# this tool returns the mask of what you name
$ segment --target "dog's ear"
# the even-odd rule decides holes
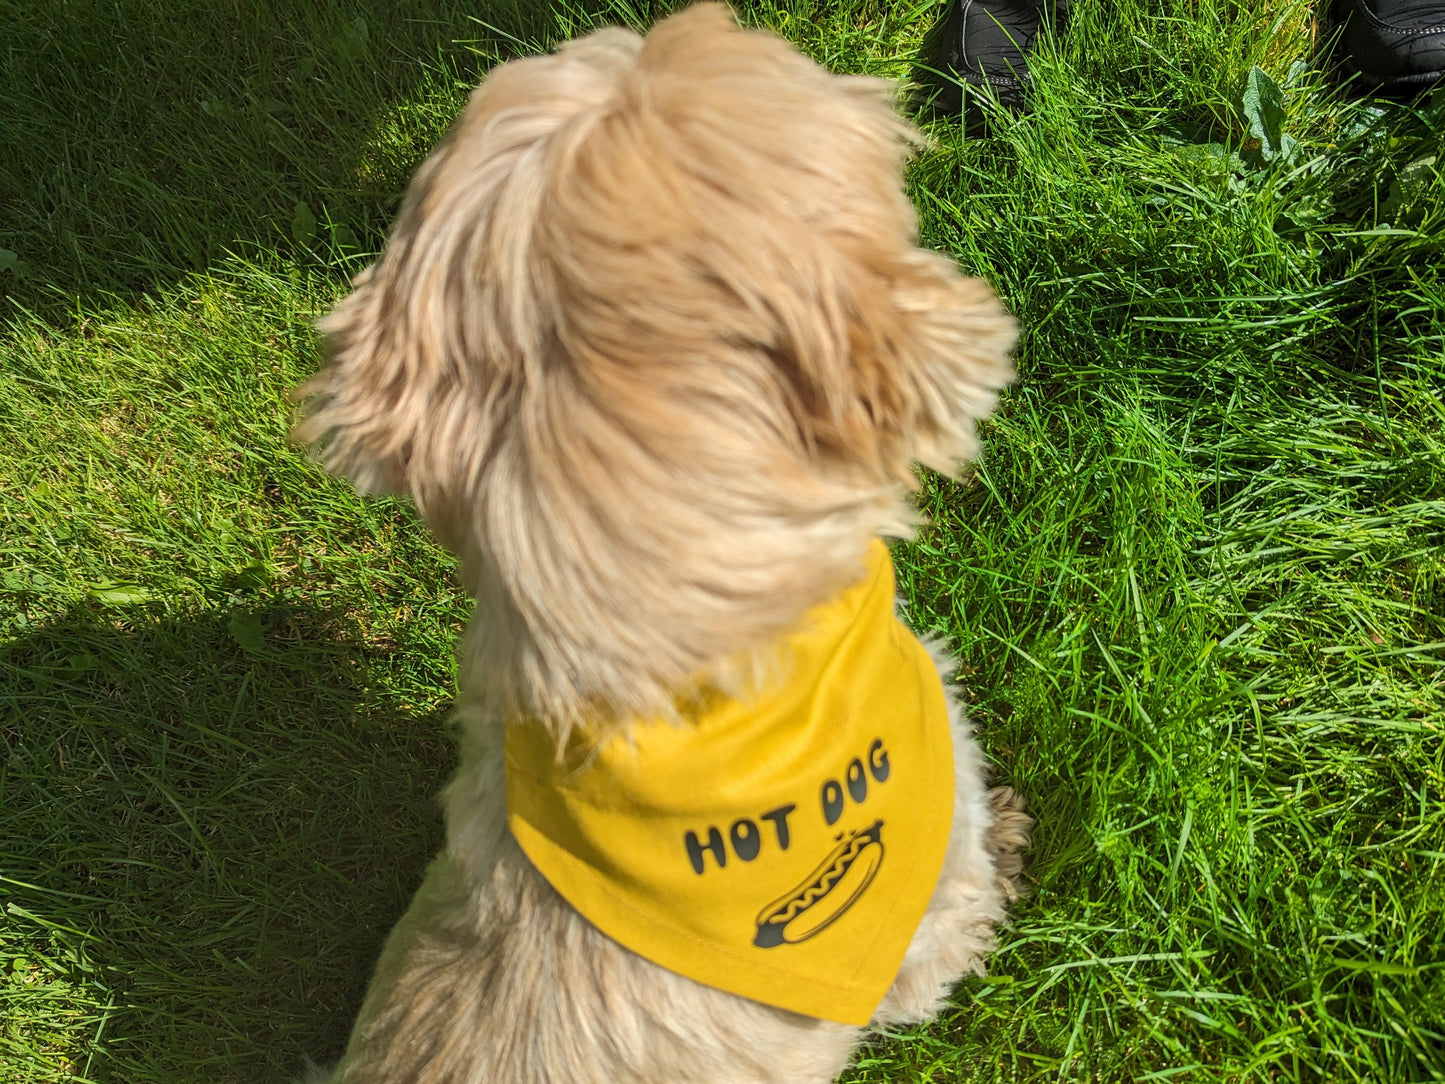
[[[408,398],[405,372],[416,367],[396,352],[407,348],[388,335],[388,312],[394,301],[383,283],[376,282],[377,266],[364,270],[354,281],[352,292],[318,325],[327,359],[324,369],[292,392],[292,399],[305,402],[305,413],[292,432],[293,439],[310,445],[330,470],[349,479],[364,493],[396,493],[405,491],[407,461],[411,452],[410,425],[404,415]]]
[[[610,94],[642,44],[634,33],[608,29],[566,46],[556,55],[531,57],[500,66],[478,87],[454,128],[417,171],[382,258],[355,279],[353,291],[319,324],[327,364],[293,395],[306,403],[292,438],[310,445],[324,464],[368,492],[410,492],[422,505],[430,498],[443,500],[464,488],[489,454],[496,421],[512,412],[521,385],[536,381],[548,349],[545,313],[555,303],[534,272],[532,233],[550,164],[540,148]]]
[[[836,305],[846,313],[847,355],[839,370],[817,374],[837,389],[816,423],[825,435],[881,473],[912,485],[911,462],[917,461],[951,476],[977,452],[976,423],[993,413],[998,391],[1014,379],[1009,354],[1016,340],[1016,325],[987,284],[964,276],[949,258],[914,248],[911,227],[906,245],[889,244],[885,238],[844,238],[842,266],[853,270],[839,282]]]
[[[1014,377],[1009,355],[1016,339],[1015,325],[986,283],[964,276],[952,259],[917,247],[917,216],[901,185],[904,159],[921,137],[895,112],[892,87],[878,80],[833,76],[790,53],[768,56],[776,42],[736,31],[712,40],[712,57],[682,57],[694,71],[725,61],[727,44],[746,49],[715,97],[694,104],[699,120],[677,131],[676,142],[693,161],[715,162],[710,185],[696,185],[687,233],[700,261],[712,260],[711,275],[727,286],[733,329],[772,362],[798,434],[825,462],[861,467],[865,477],[912,483],[912,460],[951,474],[976,451],[975,422],[991,414],[998,391]],[[698,92],[657,78],[650,90],[665,110],[668,91]]]

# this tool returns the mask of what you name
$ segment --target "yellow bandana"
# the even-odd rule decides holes
[[[792,668],[787,683],[751,704],[719,699],[686,725],[650,724],[596,748],[577,738],[560,760],[542,727],[510,724],[506,734],[506,783],[510,829],[529,859],[565,899],[602,932],[650,961],[701,983],[801,1014],[857,1025],[865,1025],[889,988],[938,879],[949,834],[953,796],[953,758],[943,689],[927,651],[894,616],[894,574],[887,549],[876,540],[869,549],[865,579],[811,612],[788,642]]]

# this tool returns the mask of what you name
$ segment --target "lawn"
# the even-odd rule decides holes
[[[1193,0],[1075,0],[1071,32],[1037,51],[1031,113],[970,126],[923,111],[929,141],[908,176],[925,239],[992,283],[1021,322],[1020,379],[987,429],[985,454],[965,481],[922,478],[927,527],[896,554],[915,625],[951,636],[985,749],[1038,817],[1031,885],[985,979],[965,981],[943,1019],[867,1045],[845,1081],[1445,1081],[1445,170],[1445,88],[1408,104],[1349,98],[1328,78],[1313,4]],[[435,796],[452,763],[446,728],[455,640],[469,610],[450,568],[403,501],[360,499],[287,444],[288,389],[318,366],[314,323],[377,250],[407,178],[489,65],[607,21],[644,25],[670,5],[580,0],[199,4],[146,0],[11,0],[0,8],[0,897],[0,1084],[277,1081],[339,1053],[379,946],[440,840]],[[759,0],[739,6],[834,69],[912,80],[937,0]]]

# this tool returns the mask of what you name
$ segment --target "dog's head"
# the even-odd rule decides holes
[[[856,577],[870,536],[906,532],[913,460],[950,472],[975,451],[974,428],[1009,378],[1013,325],[987,287],[915,244],[915,216],[901,188],[901,168],[914,132],[896,116],[886,83],[831,75],[773,35],[740,30],[722,6],[699,5],[660,23],[645,39],[613,29],[492,71],[452,131],[418,171],[385,253],[324,322],[330,363],[300,391],[311,401],[296,435],[363,488],[410,492],[435,535],[456,552],[480,607],[464,661],[504,711],[525,710],[554,723],[665,713],[694,681],[736,685],[742,660]]]

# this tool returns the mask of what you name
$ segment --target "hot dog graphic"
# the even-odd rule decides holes
[[[799,943],[813,937],[841,917],[868,887],[876,875],[885,855],[880,833],[884,822],[880,818],[869,828],[852,832],[836,846],[804,882],[763,909],[757,916],[754,945],[763,948]]]

